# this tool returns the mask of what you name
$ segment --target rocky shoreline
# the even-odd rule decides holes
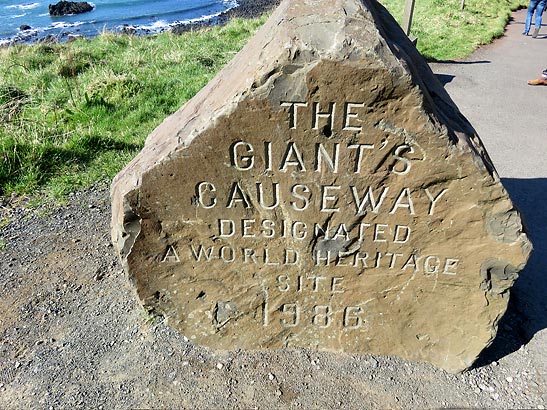
[[[194,30],[218,24],[225,24],[232,18],[254,18],[271,11],[280,4],[281,0],[238,0],[239,6],[238,6],[223,13],[219,16],[212,19],[207,20],[194,23],[182,23],[171,27],[170,31],[175,34],[181,34],[185,32]]]

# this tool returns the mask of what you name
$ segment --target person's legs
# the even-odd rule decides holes
[[[541,27],[542,21],[542,15],[544,11],[547,1],[547,0],[542,0],[538,2],[535,12],[535,27],[539,29]]]
[[[533,15],[536,8],[538,4],[539,0],[530,0],[530,5],[529,5],[526,19],[525,28],[523,34],[527,35],[530,29]]]

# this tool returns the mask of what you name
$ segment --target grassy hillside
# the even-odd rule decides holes
[[[54,196],[61,196],[76,189],[88,186],[99,180],[113,177],[141,148],[147,135],[168,115],[176,110],[205,85],[222,66],[226,64],[264,20],[237,20],[226,26],[177,36],[167,34],[145,37],[133,37],[104,34],[90,41],[80,40],[69,44],[21,46],[0,50],[0,193],[7,194],[14,192],[21,194],[35,193],[41,189]]]
[[[241,48],[265,19],[234,20],[227,25],[176,36],[168,34],[145,37],[133,37],[104,34],[92,40],[79,40],[68,44],[17,46],[0,50],[0,195],[44,193],[56,197],[113,177],[141,148],[147,135],[168,115],[178,109],[212,78],[217,71]],[[460,57],[502,33],[511,8],[516,5],[504,0],[466,0],[466,9],[459,10],[460,0],[417,0],[413,33],[419,37],[418,47],[427,58],[440,60]],[[383,0],[385,4],[397,19],[401,20],[404,0]]]
[[[465,8],[461,8],[462,0],[416,0],[411,35],[418,38],[417,48],[428,60],[445,60],[461,58],[469,54],[482,44],[490,43],[493,39],[502,35],[506,24],[510,16],[511,11],[528,4],[525,0],[464,0]],[[400,24],[402,23],[405,0],[380,0]]]

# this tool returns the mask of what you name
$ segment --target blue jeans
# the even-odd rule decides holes
[[[524,33],[528,33],[531,25],[532,17],[535,10],[535,27],[539,29],[542,23],[542,15],[544,10],[547,3],[547,0],[530,0],[530,4],[528,10],[525,26]]]

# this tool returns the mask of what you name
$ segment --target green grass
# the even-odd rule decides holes
[[[234,20],[227,25],[176,36],[165,33],[157,36],[135,37],[103,34],[92,40],[80,40],[68,44],[21,46],[0,49],[0,196],[12,194],[39,196],[43,194],[61,199],[68,193],[110,179],[142,149],[146,137],[164,118],[178,109],[210,80],[233,56],[265,21],[265,17],[251,20]],[[460,11],[460,0],[417,0],[412,33],[419,38],[418,47],[425,57],[434,60],[452,59],[464,56],[480,45],[502,34],[511,9],[520,5],[513,0],[466,0],[466,8]],[[405,0],[382,0],[396,19],[401,20]]]
[[[45,193],[54,197],[63,197],[66,193],[89,186],[98,181],[112,178],[142,147],[146,136],[167,116],[175,111],[202,88],[233,56],[245,43],[265,19],[235,20],[228,25],[177,36],[166,34],[144,37],[135,37],[104,34],[90,41],[82,40],[67,44],[20,46],[0,50],[0,195]]]
[[[465,8],[461,10],[461,0],[416,0],[411,31],[411,35],[418,38],[417,48],[425,58],[434,61],[441,61],[461,58],[469,54],[481,45],[490,43],[493,39],[502,35],[512,11],[527,4],[525,0],[465,0]],[[402,23],[405,0],[380,0],[400,24]]]

